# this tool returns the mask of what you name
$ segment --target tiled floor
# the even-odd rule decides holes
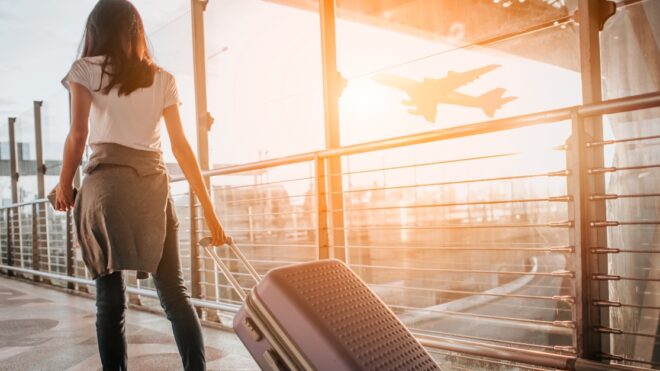
[[[95,307],[94,300],[0,276],[0,370],[62,370],[77,371],[100,370],[95,328]],[[170,322],[163,316],[130,309],[127,314],[127,333],[129,345],[129,370],[183,370],[172,334]],[[208,327],[203,327],[206,346],[207,370],[259,370],[237,337],[233,333]]]

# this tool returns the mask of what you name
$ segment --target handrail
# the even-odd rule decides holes
[[[44,198],[42,199],[37,199],[30,201],[21,202],[3,206],[0,207],[0,210],[2,210],[19,207],[26,206],[39,203],[43,203],[48,202],[48,199]]]
[[[203,176],[226,175],[309,161],[317,158],[327,158],[375,151],[379,150],[457,138],[497,132],[555,122],[569,119],[574,112],[581,116],[586,117],[604,114],[619,113],[628,110],[636,110],[660,106],[660,92],[650,93],[608,100],[598,103],[579,105],[499,119],[480,122],[380,140],[361,143],[328,150],[323,150],[304,153],[267,160],[235,165],[204,171]],[[172,182],[186,180],[183,176],[172,177]]]

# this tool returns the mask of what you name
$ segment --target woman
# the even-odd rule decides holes
[[[179,99],[174,77],[154,63],[147,47],[142,20],[135,7],[128,0],[100,0],[89,15],[83,40],[81,57],[75,61],[62,83],[71,92],[72,125],[64,146],[63,163],[59,184],[56,189],[56,206],[58,210],[73,210],[76,229],[86,266],[95,280],[97,313],[96,322],[98,346],[104,370],[125,370],[127,365],[127,344],[124,325],[126,304],[125,285],[121,270],[136,270],[142,279],[146,273],[151,273],[163,308],[172,325],[174,336],[185,370],[205,370],[204,344],[199,320],[187,293],[180,266],[177,230],[178,222],[170,193],[167,169],[163,161],[160,140],[159,120],[163,117],[170,137],[173,152],[184,174],[201,203],[214,245],[222,245],[228,240],[215,213],[194,155],[184,135],[178,109]],[[83,153],[88,134],[92,154],[84,170],[87,175],[74,201],[72,184],[74,175]]]

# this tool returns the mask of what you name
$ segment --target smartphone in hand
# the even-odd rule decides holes
[[[57,210],[56,205],[56,192],[58,185],[56,185],[53,189],[47,196],[47,198],[52,207],[56,210]],[[77,195],[77,191],[78,191],[76,187],[73,187],[73,198],[74,202]]]

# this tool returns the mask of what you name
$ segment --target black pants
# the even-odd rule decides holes
[[[156,273],[152,275],[156,289],[167,318],[171,321],[175,341],[182,359],[183,367],[186,371],[206,370],[204,344],[199,319],[190,301],[190,297],[185,286],[180,264],[178,237],[178,221],[168,217],[167,230],[163,255]],[[110,274],[102,276],[96,279],[96,297],[97,315],[96,320],[97,338],[100,356],[104,371],[109,370],[127,370],[127,343],[125,331],[125,311],[127,307],[126,292],[126,285],[121,271],[117,271]],[[168,208],[173,204],[168,201]],[[168,214],[174,211],[169,209]]]

